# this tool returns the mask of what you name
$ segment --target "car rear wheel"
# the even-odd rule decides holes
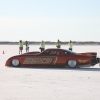
[[[75,68],[77,66],[77,62],[74,60],[69,60],[67,63],[68,67],[73,68]]]
[[[15,67],[19,67],[20,65],[20,64],[19,60],[15,59],[14,58],[11,62],[11,66]]]

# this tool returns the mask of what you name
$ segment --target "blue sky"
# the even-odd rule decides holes
[[[58,39],[61,41],[70,41],[68,40],[77,41],[100,41],[100,0],[0,0],[0,32],[1,36],[0,37],[0,41],[17,41],[21,40],[26,41],[42,41],[40,40],[49,41],[57,41]]]

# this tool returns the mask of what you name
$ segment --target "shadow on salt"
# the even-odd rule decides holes
[[[42,66],[43,67],[35,66],[36,67],[30,66],[31,67],[27,66],[29,67],[24,66],[20,67],[22,66],[18,67],[11,67],[9,68],[14,68],[27,69],[25,68],[30,69],[35,69],[33,70],[37,69],[46,70],[52,70],[50,71],[55,70],[62,70],[75,71],[100,71],[100,70],[99,66],[98,68],[92,67],[88,67],[76,68],[72,68],[58,67],[50,67],[52,66],[48,67]]]

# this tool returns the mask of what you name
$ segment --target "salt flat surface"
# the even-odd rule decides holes
[[[98,64],[93,67],[89,68],[72,69],[66,68],[15,68],[5,67],[5,63],[8,58],[14,55],[17,55],[18,53],[18,45],[0,45],[0,100],[100,100],[100,68]],[[97,52],[99,57],[100,55],[100,46],[74,46],[74,51],[77,52]],[[39,45],[31,45],[30,47],[30,51],[38,51],[39,49]],[[47,48],[51,48],[56,46],[50,45],[49,45],[45,47]],[[65,45],[62,46],[62,48],[66,49],[67,47],[67,49],[69,48]],[[25,46],[23,52],[25,53]],[[4,49],[5,54],[2,54],[3,52]]]

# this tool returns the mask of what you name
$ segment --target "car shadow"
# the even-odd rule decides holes
[[[27,67],[21,66],[19,67],[9,67],[12,68],[22,68],[31,69],[35,69],[48,70],[64,70],[77,71],[100,71],[100,70],[99,66],[98,68],[89,67],[75,68],[66,68],[62,66],[63,67],[41,67],[37,66],[35,67],[29,66]]]

